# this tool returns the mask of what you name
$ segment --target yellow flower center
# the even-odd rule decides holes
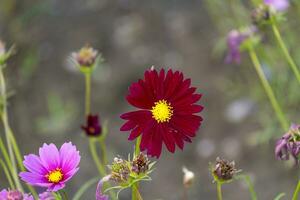
[[[156,104],[151,108],[152,116],[158,123],[169,122],[173,114],[173,108],[170,103],[165,100],[160,100],[154,103]]]
[[[84,60],[88,60],[94,56],[94,53],[92,48],[87,47],[83,47],[79,52],[79,58],[83,59]]]
[[[63,178],[63,174],[60,168],[57,168],[57,169],[50,172],[46,175],[46,179],[47,178],[49,182],[56,183],[60,182]]]

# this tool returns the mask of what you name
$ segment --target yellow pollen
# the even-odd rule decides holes
[[[152,116],[158,123],[169,122],[173,114],[173,108],[170,103],[165,100],[160,100],[154,103],[156,104],[151,108]]]
[[[79,52],[79,57],[82,59],[89,59],[94,55],[93,50],[94,49],[87,47],[82,48]]]
[[[60,168],[57,168],[57,169],[50,172],[46,175],[46,179],[47,178],[49,182],[56,183],[60,182],[63,178],[63,174]]]

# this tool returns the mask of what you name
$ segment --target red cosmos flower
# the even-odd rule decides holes
[[[159,157],[162,149],[162,144],[163,142],[170,152],[174,153],[176,144],[182,150],[184,146],[184,142],[191,142],[191,138],[195,136],[197,131],[201,124],[202,118],[194,114],[201,112],[203,108],[201,105],[194,104],[201,98],[202,95],[195,93],[196,88],[190,86],[191,82],[191,79],[184,79],[183,74],[178,71],[173,72],[171,69],[166,74],[163,68],[159,72],[154,69],[145,71],[144,80],[140,79],[129,87],[129,93],[127,96],[127,101],[132,105],[140,109],[137,111],[129,112],[121,115],[121,118],[128,121],[119,129],[122,131],[131,131],[128,139],[133,140],[142,135],[140,147],[142,151],[147,150],[148,155]]]

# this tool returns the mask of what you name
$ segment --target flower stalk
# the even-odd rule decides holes
[[[217,181],[217,192],[218,200],[222,200],[222,183],[219,181]]]
[[[2,103],[1,118],[3,123],[5,135],[6,137],[6,141],[8,149],[8,153],[10,158],[11,166],[11,170],[12,176],[18,190],[23,192],[23,189],[21,184],[18,178],[17,171],[17,167],[12,145],[11,141],[10,137],[11,138],[10,134],[12,134],[10,130],[8,122],[7,109],[7,103],[6,90],[6,86],[4,77],[3,72],[3,65],[1,65],[0,68],[0,89],[2,101]]]
[[[289,65],[295,75],[297,80],[299,83],[300,85],[300,73],[299,69],[296,64],[292,58],[292,57],[289,52],[283,40],[279,30],[277,26],[276,22],[273,17],[271,20],[271,24],[272,30],[277,41],[283,53],[285,58]]]
[[[137,182],[133,184],[132,187],[132,200],[142,200],[142,198],[139,192],[139,186]],[[139,155],[140,151],[141,136],[139,136],[136,141],[135,148],[135,155],[133,156],[137,157]]]
[[[249,46],[248,51],[253,64],[256,71],[262,84],[265,91],[274,110],[279,121],[283,130],[287,130],[288,128],[288,122],[276,98],[271,86],[270,85],[262,69],[262,67],[259,61],[256,53],[252,46]]]
[[[298,197],[300,190],[300,180],[299,180],[293,195],[292,200],[297,200],[298,198]]]

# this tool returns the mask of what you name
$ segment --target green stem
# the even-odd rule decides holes
[[[7,151],[4,144],[3,140],[0,138],[0,148],[5,161],[8,166],[9,169],[12,170],[12,167],[10,159]]]
[[[273,19],[271,24],[273,32],[280,47],[288,63],[296,77],[300,85],[300,72],[297,66],[291,56],[283,40],[276,24],[275,20]]]
[[[15,187],[13,183],[12,178],[6,165],[5,166],[5,162],[1,159],[0,158],[0,163],[2,167],[8,181],[10,186],[10,189],[15,189]]]
[[[132,200],[138,200],[142,199],[142,198],[139,192],[139,185],[137,182],[133,184],[132,187]],[[134,156],[138,156],[140,152],[140,146],[141,140],[141,136],[139,136],[136,141],[135,150]]]
[[[85,73],[85,114],[86,116],[90,114],[91,108],[91,74],[89,73]]]
[[[101,163],[101,162],[97,153],[96,145],[94,140],[91,137],[89,140],[89,145],[91,154],[94,161],[101,176],[104,177],[106,174],[105,170],[102,164]]]
[[[288,123],[277,100],[271,87],[262,69],[261,65],[255,52],[252,46],[250,47],[249,48],[249,54],[254,66],[257,73],[260,79],[264,89],[275,112],[278,119],[281,125],[283,130],[288,130]]]
[[[63,200],[68,200],[68,198],[67,193],[63,190],[61,191],[60,192],[61,195]]]
[[[247,185],[250,193],[251,195],[251,199],[253,200],[257,200],[257,196],[255,191],[254,188],[254,187],[249,176],[247,175],[243,175],[242,177]]]
[[[139,136],[136,141],[135,150],[135,156],[138,156],[140,152],[140,146],[141,140],[141,136]]]
[[[222,182],[221,184],[218,180],[217,182],[217,192],[218,200],[222,200],[222,192],[221,188],[222,186]]]
[[[137,185],[135,183],[132,187],[132,200],[143,200],[143,199],[140,193]]]
[[[299,180],[296,188],[293,195],[292,200],[298,200],[298,196],[300,189],[300,180]]]
[[[106,145],[103,138],[99,138],[99,142],[101,150],[102,158],[102,163],[104,167],[107,163],[107,158]]]
[[[17,168],[14,154],[12,146],[10,139],[10,135],[8,119],[7,112],[7,105],[6,88],[5,81],[3,73],[3,68],[4,67],[0,66],[0,90],[2,101],[2,111],[1,116],[4,128],[6,139],[8,150],[8,152],[10,159],[12,167],[12,175],[15,183],[18,190],[23,192],[23,189],[17,174]]]

